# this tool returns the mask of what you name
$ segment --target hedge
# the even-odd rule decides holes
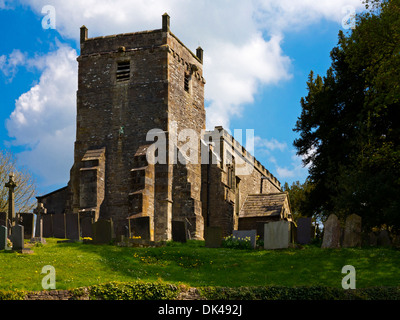
[[[210,300],[400,300],[400,287],[379,287],[363,288],[352,290],[346,290],[338,288],[318,286],[302,287],[291,287],[275,286],[261,287],[239,287],[235,288],[229,287],[203,287],[198,289],[203,297]]]
[[[214,287],[208,286],[197,288],[203,298],[210,300],[400,300],[400,287],[377,287],[363,288],[352,290],[346,290],[338,288],[318,286],[302,287],[265,286],[243,287]],[[91,286],[87,288],[79,288],[70,290],[73,297],[79,299],[83,294],[88,293],[91,300],[170,300],[176,299],[185,286],[178,287],[172,284],[157,281],[155,282],[112,282]],[[0,300],[23,300],[28,292],[20,290],[8,291],[4,291],[0,290]]]

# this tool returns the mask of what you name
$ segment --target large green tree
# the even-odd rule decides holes
[[[400,230],[400,0],[366,1],[366,11],[357,16],[356,28],[346,33],[339,31],[338,44],[331,52],[332,64],[324,77],[316,76],[311,72],[307,83],[308,93],[301,101],[302,111],[294,129],[301,136],[293,142],[298,154],[303,156],[305,164],[310,164],[309,179],[313,187],[306,200],[311,212],[318,212],[324,214],[334,213],[340,216],[356,213],[362,216],[364,226],[369,227],[385,224]]]

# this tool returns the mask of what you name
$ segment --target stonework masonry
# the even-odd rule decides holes
[[[77,60],[79,64],[77,100],[76,139],[74,147],[74,163],[70,172],[68,187],[38,198],[52,213],[72,213],[91,217],[95,222],[99,219],[112,219],[116,235],[138,235],[153,241],[172,240],[172,220],[185,221],[191,238],[202,240],[205,226],[220,225],[226,235],[239,227],[239,212],[248,194],[281,192],[279,181],[221,127],[216,127],[214,131],[205,131],[203,51],[199,46],[194,54],[170,31],[168,14],[163,14],[161,29],[93,38],[88,38],[88,30],[84,25],[81,29],[81,53]],[[150,163],[146,155],[154,141],[148,141],[148,132],[155,129],[166,135],[167,163]],[[209,158],[211,163],[184,161],[171,161],[171,159],[186,159],[185,141],[176,140],[177,133],[189,128],[199,137],[195,142],[196,159]],[[244,162],[253,169],[246,175],[239,167]],[[283,218],[290,219],[290,213]],[[211,140],[218,141],[217,146]]]

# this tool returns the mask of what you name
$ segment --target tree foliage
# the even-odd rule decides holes
[[[311,215],[308,207],[307,206],[307,202],[306,200],[310,193],[313,187],[308,179],[302,184],[298,181],[293,182],[290,186],[287,182],[285,182],[282,190],[288,192],[291,212],[295,221],[301,217],[306,217]]]
[[[332,63],[325,76],[315,76],[311,70],[307,83],[308,93],[301,101],[302,111],[294,129],[301,136],[293,142],[298,154],[304,157],[305,164],[310,164],[309,179],[314,187],[307,197],[306,202],[311,212],[325,214],[334,213],[340,216],[356,213],[362,216],[364,226],[370,227],[386,224],[400,230],[400,33],[400,0],[380,1],[365,1],[367,10],[357,16],[356,28],[348,33],[339,32],[338,44],[331,52]]]
[[[15,189],[15,208],[16,212],[31,212],[35,205],[36,184],[33,178],[29,172],[17,168],[15,157],[9,152],[0,150],[0,212],[6,212],[8,209],[8,203],[9,189],[4,186],[9,180],[9,175],[14,172],[14,180],[18,186]]]

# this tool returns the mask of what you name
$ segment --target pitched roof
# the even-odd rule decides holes
[[[239,214],[239,218],[257,217],[272,216],[280,216],[284,206],[285,201],[287,198],[287,193],[282,192],[280,193],[258,194],[249,194],[246,199],[241,209]]]

